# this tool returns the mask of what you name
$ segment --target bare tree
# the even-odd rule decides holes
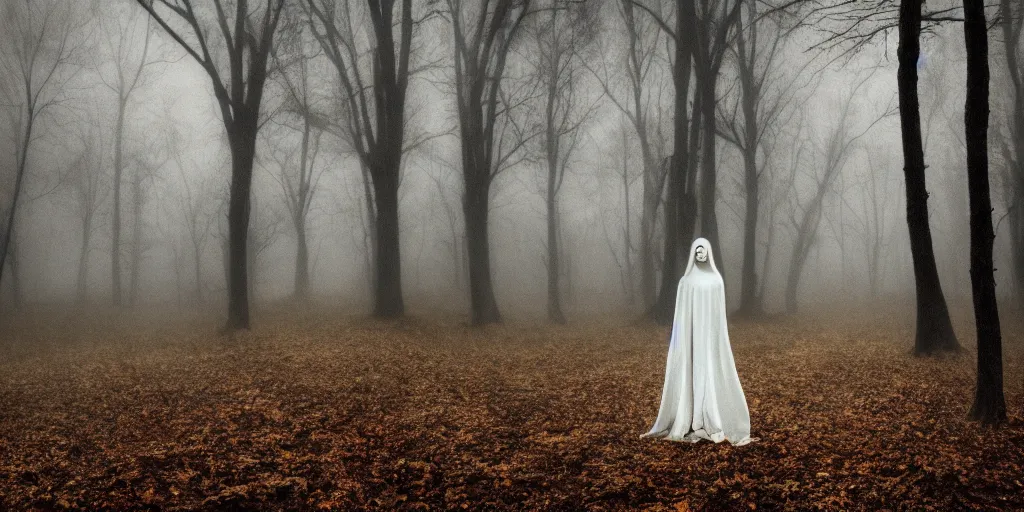
[[[301,300],[309,297],[310,279],[308,237],[308,225],[310,209],[323,169],[316,166],[316,159],[320,149],[321,136],[328,128],[324,115],[319,113],[316,92],[317,84],[310,68],[312,60],[317,52],[308,46],[320,44],[308,38],[305,24],[295,24],[297,32],[272,53],[281,70],[279,81],[285,91],[283,118],[279,125],[300,135],[299,146],[295,146],[280,132],[266,136],[268,153],[277,166],[271,173],[279,185],[296,237],[296,257],[293,297]],[[283,138],[290,149],[283,148],[272,142]]]
[[[463,210],[469,262],[471,322],[475,325],[500,322],[501,318],[493,290],[488,232],[488,222],[491,185],[498,174],[518,162],[516,157],[529,138],[515,120],[512,112],[522,103],[521,97],[502,89],[507,87],[505,77],[508,59],[512,45],[518,40],[523,21],[531,10],[531,0],[485,0],[469,2],[447,0],[454,36],[454,63],[456,96],[461,142],[464,195]]]
[[[730,108],[719,104],[719,135],[738,149],[743,159],[743,190],[745,198],[743,257],[739,315],[757,316],[762,313],[762,297],[758,294],[757,251],[757,236],[761,202],[761,183],[772,150],[770,136],[789,120],[785,115],[793,101],[792,86],[783,85],[787,78],[782,72],[780,56],[787,33],[781,23],[773,17],[760,17],[756,2],[747,2],[745,8],[745,25],[737,29],[732,51],[737,72],[738,93]]]
[[[308,237],[308,220],[314,194],[323,172],[323,166],[317,167],[317,156],[320,150],[320,140],[323,132],[315,128],[303,117],[301,121],[301,140],[298,147],[280,148],[281,144],[270,140],[274,138],[280,138],[282,134],[266,131],[269,135],[266,141],[267,153],[274,164],[274,168],[267,170],[279,186],[296,238],[296,257],[293,296],[298,299],[303,300],[309,297],[310,279]],[[285,139],[285,144],[291,146],[292,142]]]
[[[156,175],[171,158],[168,145],[151,144],[137,149],[129,160],[134,163],[134,171],[131,175],[131,217],[131,234],[129,267],[128,304],[136,306],[139,302],[142,275],[141,268],[145,253],[152,243],[144,234],[145,228],[144,208],[149,199],[148,195]]]
[[[700,225],[701,235],[708,239],[721,258],[716,207],[717,173],[717,139],[716,94],[720,71],[731,42],[730,37],[739,20],[743,2],[739,0],[701,0],[698,5],[695,27],[697,42],[694,49],[694,73],[700,101],[702,127],[700,202]],[[720,271],[724,274],[724,264]]]
[[[124,145],[125,120],[132,96],[143,85],[145,68],[155,62],[149,58],[150,36],[150,17],[133,8],[126,16],[116,10],[112,12],[106,12],[99,16],[101,26],[102,44],[110,57],[106,66],[100,66],[98,73],[103,84],[116,95],[116,119],[114,129],[113,185],[113,198],[111,222],[111,254],[112,298],[114,306],[121,306],[123,301],[121,253],[122,249],[121,241],[122,177],[125,168]]]
[[[853,131],[853,117],[856,106],[855,100],[857,93],[874,75],[874,71],[866,74],[850,88],[836,109],[837,116],[832,127],[818,144],[822,160],[819,164],[814,165],[809,173],[813,179],[814,185],[809,198],[801,199],[796,187],[792,198],[796,206],[791,210],[790,222],[795,231],[795,238],[789,266],[785,296],[786,311],[795,314],[798,305],[797,300],[799,285],[808,257],[816,242],[820,225],[823,215],[823,204],[826,196],[831,190],[836,179],[846,164],[854,144],[889,113],[888,111],[870,121],[867,126],[858,132]]]
[[[345,2],[340,5],[334,0],[305,0],[303,6],[308,14],[312,32],[334,67],[343,92],[346,114],[344,124],[350,143],[358,156],[367,177],[367,188],[372,184],[376,271],[374,301],[374,315],[384,317],[404,315],[404,305],[402,293],[398,213],[398,193],[406,124],[406,93],[411,72],[410,67],[414,24],[412,0],[402,0],[401,4],[393,0],[367,1],[365,11],[357,9],[355,3]],[[367,20],[372,28],[372,36],[365,46],[359,32]],[[394,33],[397,17],[399,33]]]
[[[891,161],[882,148],[870,148],[865,151],[868,165],[865,179],[854,186],[859,189],[860,209],[848,204],[848,209],[853,219],[851,226],[860,239],[863,247],[868,279],[868,290],[870,297],[875,298],[879,296],[882,279],[882,255],[886,253],[890,236],[889,223],[889,214],[897,207],[898,202],[891,192],[897,188],[888,175],[888,170],[892,168]],[[847,194],[842,194],[840,199],[846,205]]]
[[[969,416],[985,424],[1004,424],[1007,419],[1003,387],[1002,344],[994,277],[993,252],[994,238],[990,192],[988,156],[989,88],[990,75],[987,26],[983,0],[964,0],[964,33],[967,61],[965,116],[965,139],[967,147],[967,170],[970,201],[971,249],[970,268],[978,349],[976,395]]]
[[[1010,237],[1013,254],[1013,269],[1016,279],[1016,287],[1019,301],[1024,305],[1024,34],[1024,8],[1019,3],[1008,0],[1000,0],[1000,12],[1002,35],[1011,96],[1011,108],[1008,116],[1009,134],[1009,143],[1003,149],[1004,159],[1006,163],[1009,184],[1008,191],[1009,195]]]
[[[108,177],[105,172],[108,162],[104,157],[106,146],[99,127],[103,126],[94,115],[90,115],[82,125],[80,131],[75,134],[81,147],[77,156],[72,163],[68,186],[74,211],[80,221],[82,239],[78,262],[76,282],[76,296],[79,303],[84,303],[88,296],[88,268],[89,256],[92,250],[92,240],[98,225],[97,218],[101,207],[109,194],[109,188],[102,185]]]
[[[560,218],[558,204],[558,196],[582,135],[581,128],[592,116],[597,103],[587,98],[583,89],[582,59],[595,35],[596,10],[592,5],[578,4],[556,5],[558,0],[549,0],[541,5],[546,10],[536,17],[529,30],[537,59],[533,63],[533,72],[541,90],[538,101],[543,123],[540,152],[545,166],[543,193],[545,200],[547,224],[546,253],[548,304],[548,320],[563,325],[566,321],[561,300],[561,285],[562,269],[559,246]]]
[[[217,217],[213,209],[216,205],[211,178],[206,178],[194,183],[186,174],[186,169],[194,171],[198,166],[194,163],[186,166],[184,159],[180,152],[175,152],[175,158],[181,183],[180,194],[178,198],[178,212],[186,231],[186,237],[192,256],[195,287],[193,293],[194,300],[198,303],[203,303],[204,299],[203,258],[210,239],[211,229]]]
[[[633,0],[620,0],[613,3],[625,37],[624,52],[621,64],[611,69],[623,71],[621,76],[611,70],[603,58],[598,69],[584,62],[600,83],[606,96],[629,121],[634,130],[640,148],[643,173],[638,255],[640,276],[639,291],[645,308],[653,307],[657,292],[656,271],[659,258],[656,244],[659,210],[662,205],[668,168],[662,164],[667,155],[667,144],[662,130],[666,117],[663,102],[671,75],[663,70],[667,66],[667,56],[663,54],[664,33],[653,18],[639,11]],[[616,84],[617,80],[625,80],[625,92],[620,92]],[[660,3],[655,3],[653,9],[660,7]],[[652,8],[645,5],[639,8]]]
[[[261,125],[260,112],[268,71],[268,61],[285,0],[234,0],[234,13],[220,0],[208,0],[206,9],[196,10],[193,0],[136,0],[179,45],[200,64],[210,78],[229,141],[232,160],[229,213],[230,265],[228,284],[228,316],[225,330],[248,329],[250,324],[246,255],[252,178],[257,136]],[[227,67],[213,45],[222,44],[227,58]]]
[[[15,177],[10,201],[6,211],[6,223],[0,243],[0,283],[7,257],[14,247],[12,242],[19,202],[23,194],[24,183],[38,122],[67,98],[66,86],[77,71],[75,58],[82,47],[74,39],[81,24],[76,5],[59,0],[42,0],[30,2],[8,2],[0,6],[0,68],[0,92],[3,96],[3,105],[15,138]]]
[[[634,147],[629,139],[630,126],[628,118],[623,115],[623,121],[617,129],[619,137],[617,143],[609,146],[609,153],[618,157],[618,160],[609,159],[609,166],[616,184],[621,185],[622,197],[622,210],[616,211],[606,208],[606,212],[616,219],[622,222],[621,228],[610,232],[606,216],[602,216],[602,228],[604,237],[614,262],[620,273],[620,283],[628,305],[635,305],[637,297],[637,271],[634,255],[637,251],[634,241],[631,200],[631,191],[634,183],[644,175],[642,167],[638,172],[630,163],[634,155]],[[601,186],[602,191],[613,187]]]
[[[924,355],[942,351],[958,351],[960,347],[952,328],[936,265],[928,215],[924,152],[921,130],[920,111],[917,87],[918,77],[917,67],[920,56],[920,36],[922,21],[922,2],[915,0],[901,0],[899,26],[900,41],[898,51],[899,68],[897,75],[906,185],[907,218],[915,276],[917,304],[917,325],[914,354]]]
[[[714,87],[720,63],[715,64],[713,56],[716,51],[708,47],[713,39],[724,52],[724,39],[729,30],[730,21],[720,31],[705,26],[702,33],[694,1],[678,0],[675,4],[675,27],[671,27],[656,11],[639,2],[633,3],[653,19],[670,40],[673,55],[671,60],[674,90],[673,155],[661,163],[668,166],[668,192],[665,205],[664,239],[660,290],[651,314],[660,324],[671,324],[680,269],[679,241],[691,239],[696,229],[698,193],[696,189],[697,157],[696,153],[702,131],[714,126],[714,95],[712,91],[709,111],[702,106],[705,94],[697,94],[691,112],[687,111],[692,71],[696,71],[698,93],[702,87]],[[702,130],[698,130],[698,118],[703,111],[712,116],[710,125],[705,122]],[[705,1],[702,5],[705,21],[709,22],[714,7]],[[714,129],[704,144],[714,144]],[[704,178],[714,180],[713,172]],[[727,18],[736,16],[731,12]],[[693,126],[689,124],[692,116]]]

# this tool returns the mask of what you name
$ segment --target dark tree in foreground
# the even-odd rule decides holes
[[[693,159],[696,143],[692,136],[698,128],[690,126],[687,108],[694,55],[696,13],[694,3],[686,0],[677,0],[676,4],[676,25],[674,29],[649,9],[643,9],[658,21],[659,25],[671,39],[674,54],[672,74],[675,91],[673,135],[673,154],[670,158],[668,176],[669,188],[665,206],[665,228],[664,255],[662,263],[662,282],[656,302],[651,311],[652,317],[661,325],[671,325],[679,274],[679,245],[693,236],[696,218],[695,167]],[[693,115],[697,116],[699,102],[694,105]]]
[[[349,141],[372,180],[375,230],[375,244],[374,315],[381,317],[401,316],[405,312],[402,290],[400,257],[398,195],[405,129],[406,92],[410,75],[410,60],[414,25],[411,0],[368,0],[367,7],[372,35],[372,62],[360,62],[358,43],[364,20],[358,20],[354,5],[337,6],[335,0],[307,0],[303,5],[309,15],[312,31],[335,69],[346,105],[347,118],[345,122]]]
[[[922,20],[922,2],[918,0],[901,0],[899,24],[898,69],[897,77],[906,188],[907,219],[915,278],[917,305],[917,322],[914,354],[925,355],[946,351],[958,351],[960,347],[953,331],[945,299],[942,291],[935,260],[928,214],[924,155],[918,93],[918,63],[920,55],[920,39]]]
[[[989,93],[990,72],[988,61],[988,46],[984,5],[983,0],[964,0],[964,32],[967,60],[967,77],[965,111],[965,136],[967,155],[968,188],[970,200],[971,262],[970,269],[977,338],[977,385],[975,399],[969,417],[987,424],[998,424],[1006,421],[1006,408],[1003,390],[1002,349],[999,317],[995,289],[993,258],[993,244],[994,238],[989,181],[988,150]]]
[[[228,220],[229,227],[230,265],[228,280],[228,316],[225,330],[248,329],[250,324],[246,254],[253,168],[263,92],[267,77],[268,59],[285,0],[256,0],[256,9],[251,9],[249,0],[235,0],[233,13],[225,9],[222,0],[203,2],[215,11],[216,26],[212,26],[197,13],[192,0],[136,0],[169,35],[199,63],[210,78],[229,141],[232,163]],[[217,65],[225,59],[214,56],[212,43],[222,43],[228,66],[226,70]],[[172,18],[183,25],[182,30],[170,26]]]

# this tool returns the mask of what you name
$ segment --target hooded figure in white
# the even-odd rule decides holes
[[[706,439],[716,442],[727,440],[734,445],[743,445],[751,442],[749,413],[734,362],[727,329],[724,283],[715,265],[710,243],[705,238],[698,238],[692,244],[685,273],[678,284],[675,313],[667,361],[664,388],[658,416],[652,429],[641,437],[665,438],[669,440],[695,442]]]

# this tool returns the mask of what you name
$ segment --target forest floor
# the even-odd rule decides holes
[[[255,330],[231,337],[217,336],[215,319],[148,324],[101,313],[77,319],[25,314],[4,327],[0,343],[0,509],[305,510],[751,510],[755,509],[900,510],[1024,510],[1024,328],[1005,325],[1005,387],[1010,424],[994,430],[966,420],[974,389],[973,334],[959,330],[967,352],[955,357],[922,360],[909,355],[912,333],[903,314],[859,323],[812,318],[730,323],[732,343],[757,442],[741,447],[710,443],[688,444],[638,438],[652,424],[660,402],[668,329],[651,325],[506,325],[472,329],[457,321],[416,318],[390,322],[282,308],[259,313]]]

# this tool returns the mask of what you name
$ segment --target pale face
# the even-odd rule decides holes
[[[707,261],[707,249],[703,245],[699,245],[695,250],[695,256],[697,261],[702,263]]]

